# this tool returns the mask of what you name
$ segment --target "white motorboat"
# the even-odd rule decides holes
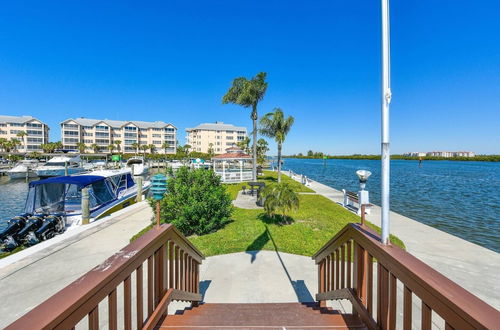
[[[73,157],[63,155],[54,157],[48,161],[44,165],[37,167],[36,172],[37,176],[42,177],[50,177],[77,174],[90,169],[81,165],[82,161],[80,155],[72,156]]]
[[[144,158],[142,157],[133,157],[129,159],[128,158],[126,165],[126,167],[130,168],[134,176],[141,176],[146,177],[149,173],[149,167],[145,162]]]
[[[38,165],[38,161],[36,160],[23,160],[16,164],[16,166],[6,172],[9,175],[10,179],[25,179],[26,177],[31,178],[33,178],[37,176],[35,170]]]
[[[0,232],[0,243],[4,250],[10,251],[21,245],[30,246],[51,238],[58,234],[76,227],[82,224],[82,189],[87,188],[89,196],[89,210],[91,223],[105,216],[122,209],[136,202],[137,190],[136,184],[129,169],[120,169],[116,170],[108,170],[94,171],[89,173],[69,176],[54,177],[30,182],[24,212],[8,221],[7,225],[4,230]],[[143,181],[142,192],[146,195],[151,186],[151,181]]]

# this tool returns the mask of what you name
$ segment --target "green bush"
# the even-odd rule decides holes
[[[228,221],[233,209],[230,197],[221,183],[220,177],[212,171],[202,169],[192,170],[186,167],[182,167],[175,174],[175,176],[169,178],[167,186],[167,193],[160,203],[161,221],[175,225],[184,235],[188,236],[194,234],[201,235],[213,232],[225,225]]]

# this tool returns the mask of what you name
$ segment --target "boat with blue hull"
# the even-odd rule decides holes
[[[20,246],[30,246],[51,238],[75,227],[82,225],[82,189],[87,188],[89,199],[89,209],[90,217],[89,222],[93,222],[101,218],[126,207],[136,202],[138,190],[130,169],[121,169],[117,170],[103,170],[77,175],[54,177],[30,182],[24,212],[10,220],[0,235],[0,243],[4,251],[11,251]],[[148,181],[143,181],[142,192],[146,195],[152,184]]]

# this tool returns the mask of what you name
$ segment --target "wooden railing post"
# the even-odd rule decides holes
[[[356,242],[354,242],[355,247],[354,250],[354,281],[353,285],[357,295],[365,307],[367,306],[367,286],[368,254],[366,250],[360,245]]]
[[[325,269],[326,259],[323,259],[318,265],[318,292],[321,293],[325,292]],[[326,301],[320,301],[319,303],[320,307],[326,307]]]

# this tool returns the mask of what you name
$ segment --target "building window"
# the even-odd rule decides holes
[[[156,131],[158,131],[156,132],[163,130],[160,128],[154,128],[151,130]]]
[[[226,139],[229,140],[233,140],[233,136],[226,136]]]
[[[238,136],[237,139],[239,141],[241,141],[245,139],[245,137],[243,136]]]
[[[86,144],[93,144],[94,142],[94,141],[90,139],[86,139],[82,141]]]
[[[27,145],[27,149],[30,150],[41,150],[41,146],[39,145]]]
[[[140,131],[143,132],[147,132],[148,129],[146,128],[140,128]]]
[[[138,142],[136,141],[138,140],[127,140],[126,138],[125,143],[125,145],[130,145]]]
[[[34,123],[28,123],[27,122],[26,127],[35,128],[42,128],[42,124]]]
[[[151,135],[155,138],[161,138],[161,134],[153,134]]]
[[[19,123],[9,123],[11,127],[23,127],[24,125],[25,124]]]
[[[89,133],[85,132],[84,131],[83,136],[92,137],[93,137],[93,133]]]
[[[95,127],[97,129],[95,130],[102,131],[108,131],[109,129],[109,127],[107,126],[99,126],[99,125]]]
[[[20,130],[10,130],[10,134],[16,134],[22,131]]]
[[[128,137],[132,137],[134,138],[138,135],[135,133],[130,133],[126,132],[125,134],[124,132],[124,137],[126,138]]]
[[[27,139],[27,143],[43,143],[43,138],[36,138],[28,137]]]
[[[153,144],[157,145],[161,145],[161,141],[154,140],[153,143]]]
[[[164,137],[166,139],[175,139],[175,136],[170,134],[165,134]]]
[[[27,130],[27,134],[30,135],[43,135],[43,131],[33,130]]]
[[[97,137],[109,137],[109,133],[103,132],[96,132],[95,135]]]
[[[79,132],[77,131],[64,131],[64,135],[73,136],[78,136],[79,134]]]
[[[246,134],[246,132],[244,131],[238,131],[237,133],[241,135],[242,134]]]
[[[91,129],[94,127],[90,126],[83,126],[84,129]]]
[[[137,131],[137,127],[131,126],[126,126],[124,127],[125,131]]]
[[[147,138],[147,135],[142,134],[141,133],[140,138],[145,138],[143,139]]]
[[[64,128],[71,129],[78,129],[78,125],[74,124],[64,124]]]
[[[109,140],[107,139],[96,139],[95,142],[96,140],[96,144],[105,145],[109,145]]]
[[[112,134],[112,137],[120,138],[121,136],[121,134]]]
[[[64,143],[78,143],[79,140],[76,138],[65,138],[64,141]]]
[[[175,129],[174,128],[165,128],[165,132],[173,132],[171,133],[175,132]]]

